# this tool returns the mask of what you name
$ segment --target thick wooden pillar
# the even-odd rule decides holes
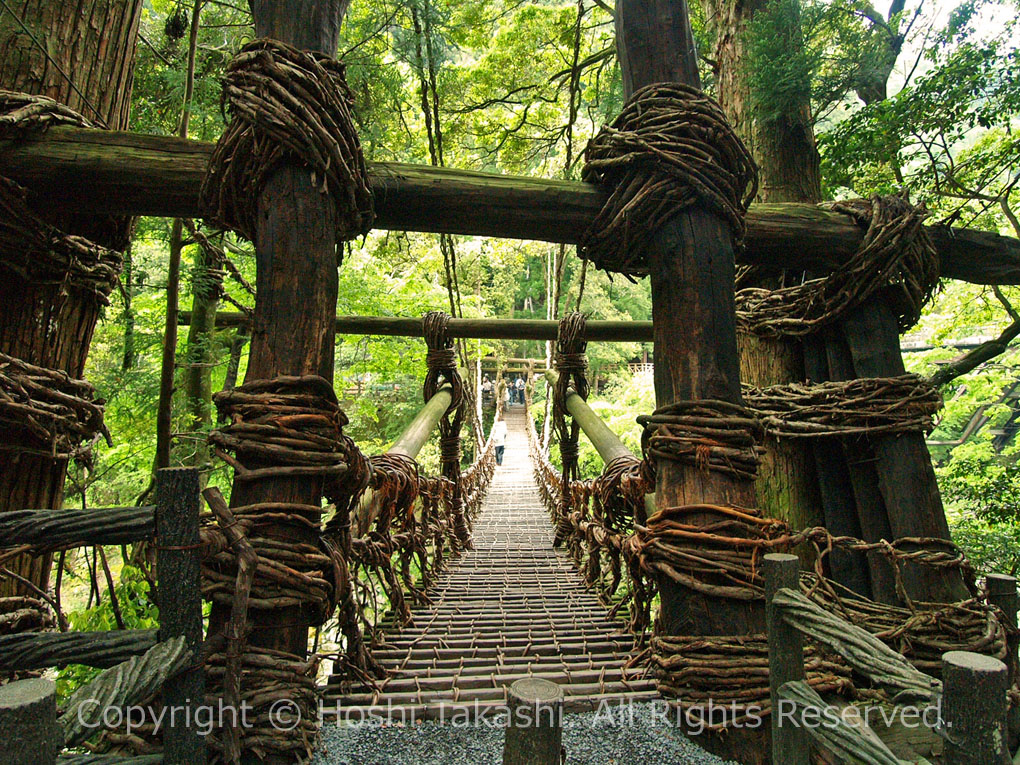
[[[742,403],[734,305],[734,255],[730,230],[724,220],[697,206],[683,212],[661,228],[646,255],[652,294],[655,363],[654,382],[658,408],[683,400],[714,399]],[[679,82],[700,88],[696,53],[686,2],[675,0],[618,0],[616,7],[616,33],[626,95],[655,82]],[[737,635],[764,631],[764,609],[760,603],[707,598],[660,575],[658,582],[661,595],[660,624],[666,634],[695,635]],[[716,471],[706,471],[668,460],[657,461],[656,509],[696,503],[729,503],[749,507],[755,506],[755,485]],[[698,743],[745,762],[759,762],[766,756],[760,731],[733,730],[724,738],[701,736]]]
[[[246,382],[286,375],[318,375],[331,381],[333,377],[335,315],[338,285],[335,236],[336,204],[331,196],[321,193],[313,182],[310,170],[296,162],[281,165],[268,179],[258,199],[256,241],[257,293]],[[252,0],[256,36],[275,39],[297,47],[335,55],[340,25],[350,0]],[[249,644],[304,656],[307,651],[309,617],[298,607],[251,612]],[[231,507],[267,502],[319,505],[322,493],[322,479],[301,477],[235,483],[231,497]],[[316,531],[292,524],[263,529],[267,536],[316,545]],[[229,616],[229,608],[215,605],[210,631],[218,631]]]
[[[74,3],[37,0],[10,4],[12,9],[0,10],[0,88],[50,97],[98,124],[118,131],[127,128],[133,77],[135,47],[142,0],[92,0]],[[65,295],[61,285],[32,285],[5,269],[0,269],[0,351],[40,366],[62,370],[76,378],[82,377],[100,307],[94,297],[72,288]],[[67,462],[0,448],[0,513],[27,508],[59,508],[62,503]],[[111,249],[123,249],[127,243],[127,223],[99,215],[67,215],[48,208],[39,211],[64,232],[81,235]],[[46,589],[51,556],[23,557],[8,562],[4,566]],[[28,592],[17,584],[0,581],[0,595]]]
[[[655,360],[654,380],[657,407],[684,400],[715,399],[741,403],[734,302],[734,255],[729,227],[720,217],[694,206],[661,228],[647,256],[652,293]],[[616,30],[626,95],[655,82],[679,82],[701,87],[686,3],[673,0],[620,0],[617,5]],[[762,609],[733,601],[708,600],[665,579],[660,581],[662,604],[660,617],[667,634],[740,634],[764,628]],[[755,506],[754,485],[715,471],[706,471],[662,459],[657,463],[656,508],[703,502]]]

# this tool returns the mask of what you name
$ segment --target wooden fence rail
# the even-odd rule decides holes
[[[89,545],[122,545],[152,539],[155,534],[155,506],[137,507],[111,508],[20,510],[4,513],[0,518],[0,537],[3,547],[31,545],[38,553]]]
[[[899,765],[901,761],[862,719],[846,712],[855,708],[827,704],[804,680],[804,640],[805,636],[840,655],[856,671],[870,678],[898,702],[907,701],[936,711],[937,731],[945,741],[944,765],[973,765],[1009,762],[1007,752],[1007,693],[1010,671],[1001,660],[974,653],[953,650],[942,655],[942,681],[925,675],[870,633],[819,608],[799,592],[799,559],[794,555],[767,554],[762,562],[765,586],[770,674],[772,749],[773,761],[798,765],[809,763],[811,741],[844,761]],[[990,589],[1001,603],[1014,607],[1012,613],[1003,609],[1008,618],[1016,618],[1016,579],[998,576]],[[926,714],[914,718],[928,723]]]
[[[195,707],[204,703],[204,676],[200,661],[202,653],[202,608],[199,563],[199,475],[194,468],[174,468],[157,471],[156,507],[72,510],[28,510],[4,515],[0,531],[6,545],[57,549],[89,544],[123,544],[149,539],[155,539],[157,582],[156,598],[160,609],[160,630],[127,630],[102,633],[26,633],[0,637],[0,671],[31,670],[80,664],[106,669],[104,685],[96,680],[96,699],[126,699],[125,703],[139,703],[147,688],[132,681],[159,682],[163,704],[176,712],[165,716],[163,728],[164,753],[159,759],[143,758],[145,762],[165,761],[185,765],[200,765],[206,761],[204,738],[199,734]],[[51,689],[20,684],[38,681],[19,681],[6,686],[0,702],[0,731],[4,732],[4,749],[13,752],[32,752],[32,762],[52,763],[75,725],[56,725],[56,710],[50,699]],[[153,666],[154,674],[135,670],[145,659],[171,650],[182,670]],[[41,712],[36,724],[24,724],[26,693]],[[89,697],[91,684],[75,693]],[[0,756],[0,765],[28,760],[7,760]],[[63,757],[59,761],[97,761]],[[183,641],[185,653],[173,648]],[[45,719],[52,706],[52,720]],[[75,741],[83,731],[74,732]]]

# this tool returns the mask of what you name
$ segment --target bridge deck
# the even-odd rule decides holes
[[[375,655],[392,674],[377,690],[365,686],[344,688],[338,677],[332,678],[326,689],[327,709],[340,709],[344,719],[357,720],[368,714],[388,716],[393,722],[430,719],[458,719],[466,715],[487,714],[503,706],[510,683],[527,676],[546,678],[563,686],[569,711],[597,709],[600,703],[656,698],[654,683],[624,665],[633,653],[633,642],[619,621],[609,620],[606,609],[587,588],[569,560],[552,548],[552,528],[534,481],[525,432],[523,406],[507,410],[508,436],[504,464],[498,468],[474,528],[474,549],[453,562],[429,594],[433,602],[414,611],[413,622],[376,649]]]

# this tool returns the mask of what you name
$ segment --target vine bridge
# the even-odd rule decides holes
[[[222,90],[226,128],[216,145],[187,140],[188,106],[177,138],[128,134],[131,71],[143,2],[94,2],[85,24],[75,3],[16,3],[36,20],[6,27],[0,100],[0,570],[12,589],[0,602],[0,667],[13,681],[0,686],[1,762],[171,763],[307,761],[315,749],[322,693],[342,714],[427,719],[505,704],[591,710],[604,701],[664,698],[708,749],[740,762],[806,765],[814,755],[827,761],[985,763],[1006,761],[1020,737],[1016,580],[991,574],[980,578],[953,541],[924,438],[941,403],[938,385],[991,359],[1020,333],[1020,322],[927,380],[904,369],[899,334],[916,323],[943,278],[1020,285],[1020,240],[925,222],[929,212],[900,194],[831,203],[755,204],[759,170],[721,105],[703,92],[696,47],[685,0],[616,0],[612,10],[625,105],[585,150],[581,182],[365,161],[344,66],[334,58],[348,0],[251,0],[255,35],[228,63]],[[221,321],[251,325],[246,380],[211,397],[220,418],[207,443],[232,474],[229,501],[215,486],[200,490],[200,470],[169,466],[179,296],[169,285],[156,442],[155,504],[128,508],[62,508],[67,467],[105,434],[103,401],[82,377],[95,326],[117,283],[136,215],[202,217],[175,221],[168,284],[177,284],[185,229],[215,275],[233,265],[209,236],[231,230],[256,246],[257,284],[240,280],[256,306]],[[433,311],[422,317],[337,317],[342,248],[375,228],[531,239],[576,247],[587,265],[650,284],[652,322],[597,321],[573,312],[558,322],[470,319]],[[426,346],[422,409],[386,453],[365,455],[351,437],[334,381],[336,332],[421,336]],[[49,578],[53,553],[94,545],[138,544],[153,557],[159,630],[72,631]],[[652,340],[656,409],[640,416],[641,448],[632,453],[588,405],[587,343]],[[481,359],[468,359],[457,339],[547,340],[544,388],[530,367],[526,402],[507,409],[506,461],[481,422]],[[509,721],[506,764],[561,763],[559,726],[521,726]],[[940,720],[911,735],[858,718],[866,704],[898,711],[939,707]],[[73,664],[100,669],[57,710],[55,686],[38,673]],[[835,722],[831,727],[783,726],[778,705]],[[582,431],[603,460],[600,475],[586,478],[579,462]],[[424,475],[418,454],[438,432],[439,474]],[[190,723],[207,707],[234,710],[209,731]],[[457,259],[442,246],[454,312]],[[539,437],[528,407],[544,397],[546,417]],[[216,299],[210,312],[187,317],[213,331]],[[97,108],[65,72],[87,78]],[[109,713],[143,711],[137,727]]]

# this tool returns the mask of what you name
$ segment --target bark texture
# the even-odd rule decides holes
[[[67,105],[93,121],[112,129],[127,128],[134,63],[135,44],[142,5],[141,0],[84,0],[74,3],[41,0],[11,4],[17,20],[8,13],[0,14],[0,88],[45,95]],[[68,372],[72,376],[81,378],[99,311],[97,303],[74,292],[63,296],[57,287],[30,285],[6,273],[0,281],[0,351],[39,365]],[[57,508],[62,501],[66,462],[0,450],[0,512],[29,508]],[[42,210],[63,231],[84,236],[112,249],[123,250],[127,243],[128,222],[93,215],[75,216]],[[48,584],[49,556],[12,560],[6,567],[44,588]],[[22,586],[1,582],[0,596],[22,591]]]

